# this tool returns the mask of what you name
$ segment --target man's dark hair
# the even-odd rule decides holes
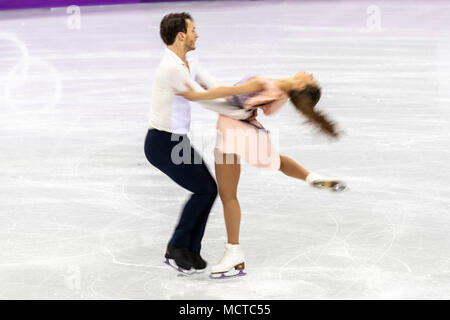
[[[186,19],[193,20],[190,14],[185,12],[180,13],[172,13],[165,15],[161,21],[160,26],[160,34],[163,41],[166,45],[171,45],[174,43],[176,36],[179,32],[187,33],[187,26]]]

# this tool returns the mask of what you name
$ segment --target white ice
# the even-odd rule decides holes
[[[411,299],[450,299],[450,36],[450,5],[447,1],[377,1],[278,1],[165,3],[81,8],[80,29],[72,29],[77,26],[76,13],[63,9],[0,12],[0,298],[5,299]],[[163,46],[159,36],[159,23],[164,13],[186,11],[192,13],[200,36],[195,53],[212,74],[230,84],[247,75],[258,74],[276,78],[290,76],[299,69],[312,71],[323,87],[323,96],[318,106],[338,122],[346,135],[335,143],[315,134],[288,103],[275,117],[260,117],[262,123],[270,129],[281,153],[290,156],[309,169],[345,179],[351,190],[337,195],[312,189],[301,181],[243,166],[239,190],[242,212],[241,243],[246,255],[247,277],[222,281],[210,280],[206,274],[190,278],[180,277],[162,263],[165,247],[188,194],[147,162],[143,153],[153,72],[162,55]],[[213,171],[212,152],[216,114],[194,105],[191,137]],[[203,255],[210,264],[219,261],[226,241],[221,202],[218,198],[211,213],[203,245]]]

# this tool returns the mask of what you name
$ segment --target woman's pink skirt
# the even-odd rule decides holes
[[[251,124],[222,115],[219,115],[217,123],[217,129],[216,150],[225,154],[236,154],[247,163],[256,167],[271,170],[279,170],[280,166],[280,156],[278,150],[273,146],[269,135],[258,121],[252,119]],[[234,160],[230,159],[225,160],[227,164]]]

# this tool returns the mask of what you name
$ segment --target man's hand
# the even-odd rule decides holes
[[[244,120],[249,121],[256,119],[258,113],[258,109],[257,108],[253,109],[252,115],[248,118]]]

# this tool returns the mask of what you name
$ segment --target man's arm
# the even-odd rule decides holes
[[[253,110],[246,110],[232,105],[227,101],[222,98],[221,99],[209,100],[203,100],[196,102],[205,108],[227,116],[239,120],[248,120],[253,114]]]
[[[230,117],[241,120],[249,118],[252,114],[252,112],[229,104],[224,98],[220,99],[199,101],[200,105],[205,108]],[[167,71],[167,78],[171,86],[175,92],[179,92],[184,91],[188,89],[187,84],[192,87],[196,91],[201,92],[205,91],[198,83],[191,78],[187,70],[184,70],[180,68],[174,67]]]
[[[192,87],[188,87],[188,91],[178,92],[177,94],[189,100],[194,101],[207,100],[238,95],[240,95],[258,92],[263,90],[263,85],[259,79],[256,78],[248,80],[247,82],[238,85],[232,86],[222,86],[218,87],[205,91],[198,91]]]
[[[221,81],[214,77],[209,74],[205,68],[196,60],[195,61],[196,78],[195,80],[204,88],[208,90],[209,89],[215,88],[223,85],[222,81]]]

